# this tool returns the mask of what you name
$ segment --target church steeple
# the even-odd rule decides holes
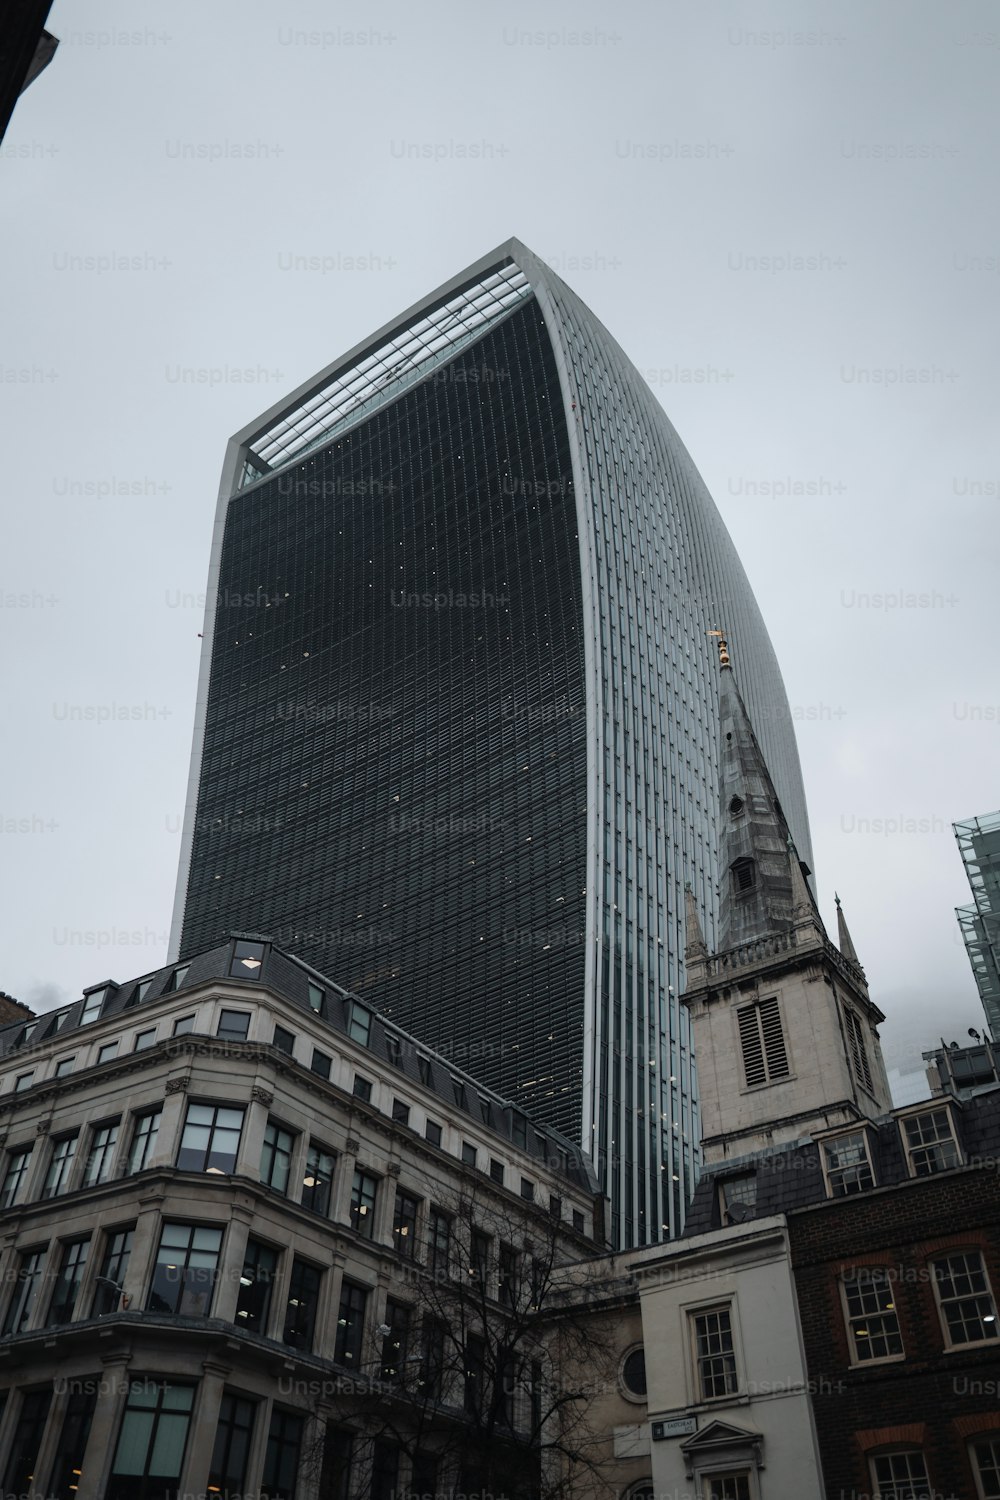
[[[721,802],[719,951],[777,932],[788,932],[794,925],[805,894],[810,910],[816,909],[806,883],[809,870],[800,865],[772,779],[735,680],[725,641],[720,639]]]
[[[841,953],[848,961],[854,964],[861,970],[861,965],[850,934],[842,909],[839,895],[835,893],[835,898],[838,926],[838,946]]]
[[[838,903],[839,949],[829,940],[808,882],[809,870],[799,859],[765,760],[737,686],[724,641],[720,640],[721,801],[720,814],[720,935],[718,952],[707,953],[692,892],[687,891],[686,989],[682,999],[691,1017],[700,1096],[705,1164],[744,1157],[776,1145],[882,1116],[892,1105],[876,1028],[885,1018],[872,1001]]]

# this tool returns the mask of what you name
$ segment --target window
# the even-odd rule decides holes
[[[427,1087],[433,1088],[434,1084],[433,1075],[433,1067],[430,1059],[426,1056],[422,1054],[418,1054],[418,1070],[421,1083]]]
[[[66,1190],[75,1155],[78,1138],[78,1132],[53,1140],[52,1153],[48,1170],[40,1197],[46,1199],[59,1195]]]
[[[485,1358],[486,1351],[484,1338],[476,1334],[469,1334],[466,1338],[464,1357],[464,1408],[467,1414],[473,1415],[482,1410]]]
[[[41,1283],[46,1252],[45,1247],[24,1253],[20,1256],[17,1277],[11,1302],[8,1307],[2,1330],[4,1336],[20,1334],[28,1325],[33,1313]]]
[[[721,1221],[723,1226],[741,1223],[754,1217],[756,1205],[756,1174],[752,1172],[727,1178],[721,1180],[719,1186]]]
[[[335,1158],[334,1154],[323,1149],[314,1142],[310,1142],[303,1179],[302,1205],[314,1212],[325,1216],[329,1214]]]
[[[424,1318],[422,1330],[421,1366],[419,1383],[426,1395],[431,1399],[439,1399],[441,1394],[445,1360],[446,1325],[442,1320],[432,1317]]]
[[[738,1388],[730,1306],[711,1308],[692,1316],[698,1400],[710,1400],[734,1394]]]
[[[20,1193],[26,1178],[32,1152],[32,1145],[28,1144],[12,1149],[8,1155],[6,1170],[0,1190],[0,1209],[5,1209],[12,1206],[18,1202]]]
[[[493,1181],[501,1185],[504,1183],[504,1163],[494,1158],[490,1158],[490,1176]]]
[[[106,986],[85,995],[83,1009],[81,1013],[79,1025],[87,1024],[95,1020],[100,1016],[107,993]]]
[[[743,813],[745,805],[742,799],[734,795],[729,804],[729,813],[731,817],[737,817]]]
[[[90,1147],[83,1173],[82,1185],[86,1187],[101,1183],[109,1179],[120,1123],[116,1120],[92,1128]]]
[[[207,1493],[222,1500],[242,1500],[255,1415],[255,1403],[228,1393],[223,1394],[207,1485]]]
[[[430,1119],[426,1120],[425,1135],[428,1142],[434,1146],[440,1147],[442,1143],[442,1126],[438,1123]]]
[[[439,1276],[447,1276],[450,1268],[450,1246],[451,1228],[450,1219],[438,1209],[431,1209],[428,1219],[428,1269]]]
[[[963,1252],[931,1262],[933,1281],[939,1304],[948,1346],[953,1347],[995,1340],[998,1336],[996,1310],[982,1257],[978,1252]]]
[[[182,965],[173,970],[164,989],[164,993],[171,993],[176,991],[182,987],[189,971],[190,965]]]
[[[534,1195],[534,1183],[529,1179],[522,1176],[520,1180],[520,1194],[522,1198],[528,1201],[533,1201]]]
[[[134,1230],[130,1228],[108,1232],[105,1239],[104,1254],[96,1280],[96,1287],[91,1306],[91,1317],[97,1317],[117,1312],[120,1303],[121,1293],[130,1258]]]
[[[78,1487],[97,1398],[96,1391],[72,1391],[67,1400],[54,1470],[48,1489],[51,1500],[74,1500]]]
[[[477,1166],[478,1155],[476,1146],[470,1142],[464,1141],[462,1144],[462,1158],[463,1164],[473,1167]]]
[[[156,1040],[156,1027],[144,1029],[136,1034],[133,1046],[134,1051],[144,1050],[154,1045]]]
[[[749,1470],[703,1476],[703,1486],[702,1493],[706,1500],[751,1500],[750,1479]],[[652,1489],[648,1492],[652,1497]]]
[[[485,1294],[488,1281],[491,1252],[491,1237],[483,1231],[472,1229],[470,1239],[469,1277],[474,1281],[479,1292]]]
[[[80,1285],[87,1260],[90,1243],[89,1238],[70,1242],[64,1245],[55,1287],[47,1319],[46,1326],[65,1324],[72,1321]]]
[[[452,1075],[451,1081],[452,1085],[454,1101],[458,1107],[465,1111],[468,1111],[468,1104],[465,1084],[463,1080],[456,1076]]]
[[[4,1493],[10,1495],[27,1495],[33,1488],[34,1472],[49,1411],[52,1395],[51,1390],[25,1392],[23,1397],[18,1422],[13,1436],[10,1456],[4,1478]]]
[[[60,1059],[56,1065],[54,1073],[54,1077],[59,1078],[65,1077],[72,1072],[75,1061],[75,1055],[71,1055]]]
[[[732,885],[735,895],[743,895],[753,891],[756,884],[756,871],[754,861],[748,858],[743,858],[735,860],[730,868],[732,877]]]
[[[295,1038],[294,1034],[280,1025],[275,1025],[273,1039],[273,1046],[288,1056],[293,1056]]]
[[[311,1071],[326,1079],[330,1079],[332,1066],[332,1057],[319,1049],[313,1049],[311,1061]]]
[[[260,1492],[260,1500],[294,1500],[303,1425],[302,1418],[274,1408],[271,1417]]]
[[[160,1106],[137,1116],[135,1120],[127,1167],[128,1174],[132,1174],[143,1170],[148,1164],[155,1147],[162,1111]]]
[[[585,1234],[585,1218],[583,1212],[575,1209],[572,1212],[572,1222],[574,1231],[580,1234]]]
[[[549,1211],[553,1218],[562,1219],[562,1208],[563,1206],[561,1197],[550,1193],[549,1202]]]
[[[379,1438],[373,1444],[370,1494],[371,1500],[396,1500],[398,1493],[399,1449],[397,1445]]]
[[[265,949],[262,943],[243,940],[235,941],[233,955],[229,968],[229,974],[234,977],[254,980],[260,978]]]
[[[350,1221],[353,1228],[364,1237],[371,1239],[374,1233],[374,1214],[378,1180],[361,1169],[356,1169],[353,1178],[350,1211]]]
[[[173,1024],[172,1033],[175,1037],[193,1032],[195,1024],[195,1015],[191,1014],[186,1016],[178,1018]]]
[[[152,976],[138,982],[132,994],[127,1002],[127,1007],[131,1007],[140,1003],[144,1000],[153,982],[153,976]]]
[[[874,1186],[874,1178],[868,1148],[867,1132],[862,1129],[821,1142],[821,1153],[829,1196],[833,1197],[862,1192]]]
[[[746,1087],[755,1087],[788,1076],[790,1072],[783,1035],[778,1001],[774,996],[737,1009],[736,1013],[746,1082]]]
[[[387,1055],[389,1062],[394,1066],[403,1069],[403,1048],[401,1038],[393,1032],[386,1031],[385,1036]]]
[[[344,1280],[342,1287],[335,1344],[334,1360],[358,1370],[362,1361],[364,1322],[367,1299],[367,1291],[362,1287]]]
[[[855,1076],[858,1082],[870,1095],[874,1094],[873,1081],[867,1052],[864,1028],[861,1018],[853,1009],[845,1007],[844,1012],[849,1050]]]
[[[194,1387],[147,1379],[132,1381],[108,1486],[105,1492],[106,1500],[163,1500],[175,1494],[182,1467],[194,1399]]]
[[[223,1009],[220,1014],[217,1030],[217,1037],[230,1040],[247,1041],[249,1028],[251,1018],[250,1013],[226,1009]]]
[[[498,1298],[502,1305],[512,1309],[516,1304],[518,1276],[518,1254],[512,1245],[501,1244],[499,1250]]]
[[[392,1105],[392,1118],[394,1122],[399,1124],[408,1125],[410,1112],[410,1106],[400,1099],[394,1099]]]
[[[526,1117],[515,1111],[512,1115],[511,1125],[512,1131],[512,1138],[515,1145],[523,1149],[527,1148],[527,1122]]]
[[[895,1303],[892,1279],[885,1269],[858,1267],[845,1274],[842,1281],[848,1332],[850,1337],[853,1363],[864,1363],[895,1358],[904,1354]]]
[[[313,1010],[318,1013],[322,1013],[324,996],[324,992],[321,987],[309,981],[308,988],[308,1003]]]
[[[260,1162],[260,1181],[282,1195],[287,1193],[293,1153],[296,1139],[292,1132],[269,1120],[265,1129]]]
[[[419,1200],[397,1188],[395,1200],[393,1227],[393,1241],[398,1252],[411,1260],[415,1258],[417,1239],[416,1234]]]
[[[196,1317],[208,1315],[219,1259],[222,1237],[222,1229],[166,1221],[162,1227],[160,1241],[147,1303],[147,1311]]]
[[[961,1155],[953,1128],[950,1110],[946,1106],[903,1117],[900,1122],[903,1133],[909,1173],[913,1176],[929,1175],[961,1165]]]
[[[878,1500],[929,1500],[930,1494],[929,1480],[923,1454],[917,1449],[874,1456],[871,1461],[872,1475]]]
[[[622,1362],[620,1370],[620,1381],[627,1395],[637,1399],[645,1399],[647,1392],[647,1382],[644,1349],[641,1345],[628,1352]]]
[[[232,1173],[235,1169],[244,1115],[244,1109],[191,1102],[188,1107],[176,1164],[182,1170],[222,1174]]]
[[[277,1273],[278,1259],[277,1251],[257,1241],[250,1239],[247,1244],[243,1268],[240,1274],[235,1319],[236,1326],[243,1330],[266,1335],[273,1288]]]
[[[282,1338],[283,1342],[295,1348],[311,1351],[316,1321],[321,1281],[321,1272],[309,1263],[295,1258],[292,1266]]]
[[[13,1092],[17,1093],[25,1091],[30,1088],[33,1080],[33,1072],[26,1072],[16,1076],[13,1089]]]
[[[976,1440],[971,1446],[971,1457],[978,1488],[980,1500],[1000,1500],[1000,1437],[994,1436]]]
[[[400,1382],[404,1379],[410,1324],[410,1309],[402,1304],[389,1300],[386,1307],[386,1320],[382,1346],[380,1375],[384,1381]]]
[[[328,1500],[348,1500],[353,1470],[353,1433],[328,1423],[325,1436],[322,1474],[320,1481],[320,1493]]]
[[[356,1001],[349,1001],[347,1006],[348,1018],[348,1033],[351,1039],[365,1046],[369,1045],[371,1021],[371,1012]]]
[[[118,1049],[118,1041],[103,1044],[99,1049],[97,1056],[97,1064],[99,1065],[109,1061],[116,1057]]]
[[[355,1097],[366,1103],[370,1103],[372,1095],[372,1082],[358,1074],[354,1074],[353,1093]]]

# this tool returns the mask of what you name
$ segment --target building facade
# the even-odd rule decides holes
[[[547,1358],[537,1339],[490,1336],[491,1325],[526,1328],[558,1266],[604,1249],[603,1204],[580,1148],[529,1121],[345,991],[264,940],[247,936],[122,986],[106,981],[63,1010],[0,1030],[0,1475],[5,1493],[43,1500],[166,1500],[178,1494],[301,1500],[388,1500],[403,1493],[473,1488],[483,1474],[468,1458],[476,1447],[504,1459],[510,1495],[536,1494]]]
[[[988,1028],[994,1039],[1000,1039],[1000,811],[953,824],[974,899],[972,904],[955,909],[986,1016]]]
[[[675,1000],[681,984],[685,882],[691,881],[709,937],[716,925],[718,730],[710,630],[722,619],[734,633],[736,660],[798,848],[808,860],[808,828],[791,717],[773,652],[741,564],[701,477],[645,382],[588,308],[525,247],[510,240],[364,342],[234,437],[226,457],[215,527],[192,763],[171,954],[182,957],[253,921],[320,968],[333,971],[435,1047],[457,1047],[476,1076],[584,1144],[610,1199],[614,1242],[641,1245],[678,1232],[694,1181],[698,1132],[688,1021]]]

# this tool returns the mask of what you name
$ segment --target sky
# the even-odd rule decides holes
[[[971,898],[950,825],[1000,806],[1000,691],[994,659],[1000,462],[996,433],[1000,209],[995,188],[1000,23],[989,0],[867,0],[821,7],[810,0],[507,4],[345,4],[252,0],[55,0],[47,23],[61,43],[53,63],[20,100],[0,151],[0,263],[4,300],[0,603],[5,719],[0,827],[0,988],[43,1011],[105,978],[127,979],[165,963],[190,751],[211,527],[227,438],[269,405],[458,271],[513,234],[549,263],[591,307],[651,384],[708,484],[740,552],[779,657],[796,726],[810,814],[820,906],[833,933],[837,890],[884,1023],[886,1062],[907,1073],[939,1036],[961,1040],[984,1019],[953,911]]]

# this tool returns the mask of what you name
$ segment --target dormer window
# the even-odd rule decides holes
[[[746,894],[754,889],[756,884],[756,869],[754,861],[748,858],[741,858],[733,862],[731,868],[733,889],[736,895]]]
[[[719,1184],[720,1213],[723,1226],[742,1223],[755,1217],[756,1210],[756,1172],[750,1172],[722,1179]]]
[[[83,1009],[79,1021],[80,1025],[86,1024],[97,1019],[100,1015],[104,1001],[108,992],[106,987],[102,987],[85,995]]]
[[[903,1117],[899,1122],[903,1137],[908,1169],[911,1176],[930,1175],[962,1165],[962,1157],[955,1131],[951,1111],[947,1104],[932,1109],[922,1110]]]
[[[235,943],[229,971],[231,976],[247,979],[256,979],[260,977],[265,949],[263,943],[240,940]]]

